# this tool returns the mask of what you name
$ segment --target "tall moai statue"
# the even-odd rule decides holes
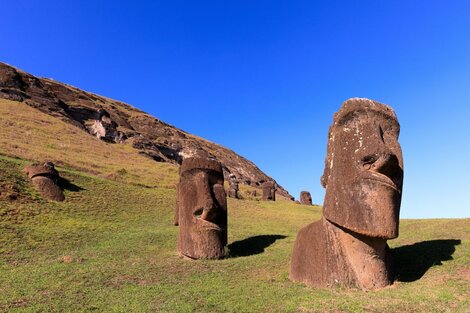
[[[64,201],[65,198],[62,190],[59,185],[59,181],[60,177],[58,172],[52,162],[46,162],[42,164],[34,164],[27,166],[24,170],[32,182],[35,187],[43,197],[50,200],[59,201]]]
[[[175,225],[179,225],[179,232],[177,242],[177,248],[180,255],[193,259],[218,259],[224,257],[225,253],[225,247],[227,243],[227,203],[222,166],[219,162],[204,155],[184,159],[180,168],[180,180],[177,186],[177,196],[175,218]]]
[[[238,199],[239,197],[238,193],[239,191],[239,185],[236,179],[235,175],[231,174],[233,175],[230,175],[229,186],[229,197],[232,198]]]
[[[300,203],[304,205],[312,205],[312,198],[310,192],[305,191],[301,191],[300,196]]]
[[[365,290],[382,288],[394,282],[387,240],[398,237],[399,215],[403,178],[403,161],[401,149],[398,139],[400,127],[395,113],[390,107],[371,100],[355,98],[346,101],[335,115],[329,130],[327,153],[324,172],[321,182],[326,191],[322,218],[300,230],[295,241],[291,263],[290,279],[313,286],[330,286],[335,285],[360,288]]]
[[[262,186],[262,192],[263,192],[262,196],[262,200],[265,201],[275,201],[276,199],[276,184],[272,181],[266,181]]]

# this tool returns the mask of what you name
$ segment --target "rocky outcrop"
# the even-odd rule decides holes
[[[109,143],[126,143],[131,145],[142,154],[158,162],[168,162],[180,164],[183,158],[193,155],[202,150],[221,162],[225,180],[233,175],[238,183],[260,188],[264,182],[275,182],[272,178],[263,173],[255,164],[231,150],[183,131],[122,102],[99,96],[53,80],[44,78],[39,78],[8,65],[0,62],[0,98],[23,102],[30,106],[50,115],[72,124]],[[286,190],[277,184],[277,194],[293,199]]]

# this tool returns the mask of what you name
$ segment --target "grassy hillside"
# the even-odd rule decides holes
[[[181,259],[175,254],[177,227],[171,226],[176,192],[170,188],[149,188],[135,183],[136,179],[106,179],[106,175],[122,167],[129,171],[142,171],[142,180],[149,186],[160,186],[160,180],[175,181],[176,169],[166,164],[150,163],[144,158],[137,160],[138,155],[126,155],[118,165],[113,157],[106,158],[103,152],[127,154],[126,147],[108,145],[89,137],[79,137],[88,144],[95,145],[100,159],[100,174],[90,174],[96,158],[71,153],[64,149],[40,150],[41,144],[28,145],[28,140],[18,138],[15,149],[5,133],[5,123],[14,123],[3,116],[14,112],[3,108],[0,117],[2,130],[0,147],[9,154],[29,159],[42,158],[56,158],[59,151],[66,161],[59,170],[70,183],[65,191],[66,202],[58,203],[42,200],[21,171],[28,161],[0,156],[0,311],[11,312],[468,312],[470,287],[470,219],[450,220],[402,220],[400,238],[390,242],[396,255],[400,278],[392,287],[376,292],[364,292],[355,290],[311,288],[288,281],[288,272],[291,250],[297,231],[304,225],[320,217],[320,208],[297,205],[287,201],[267,202],[229,199],[229,240],[231,257],[217,261],[190,261]],[[13,122],[25,132],[31,122],[22,118],[23,108],[13,114],[20,116]],[[75,169],[79,159],[89,174]],[[41,135],[33,132],[34,139],[48,145]],[[43,116],[36,113],[38,120],[36,127],[40,129]],[[65,134],[62,126],[58,136]],[[77,146],[70,141],[69,149]]]
[[[109,144],[94,137],[74,126],[28,106],[23,103],[0,99],[0,153],[29,160],[38,161],[51,160],[55,163],[102,177],[119,181],[150,186],[157,186],[167,188],[173,188],[177,180],[178,167],[168,163],[158,163],[141,155],[128,144]]]

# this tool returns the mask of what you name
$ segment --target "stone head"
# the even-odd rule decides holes
[[[400,127],[395,113],[390,107],[371,100],[355,98],[345,101],[340,110],[335,114],[333,123],[330,127],[324,173],[321,179],[322,184],[326,189],[323,215],[326,219],[342,227],[363,235],[388,239],[398,237],[399,212],[403,179],[403,161],[401,149],[398,139]]]
[[[275,201],[276,184],[272,181],[268,181],[264,183],[263,182],[262,189],[263,192],[262,199],[266,201],[268,200]]]
[[[181,254],[187,257],[197,259],[201,258],[210,259],[214,259],[223,257],[225,252],[224,248],[227,243],[227,206],[226,193],[224,187],[224,178],[221,164],[217,161],[204,156],[196,156],[184,159],[180,168],[180,180],[177,186],[177,206],[179,231],[178,242],[178,249]]]
[[[305,191],[301,191],[300,196],[300,203],[306,205],[312,205],[312,198],[310,192]]]
[[[47,162],[43,164],[34,164],[26,167],[25,171],[29,178],[32,180],[33,184],[43,197],[51,200],[58,201],[63,201],[65,198],[62,190],[59,184],[59,179],[60,177],[58,172],[55,168],[53,162]]]

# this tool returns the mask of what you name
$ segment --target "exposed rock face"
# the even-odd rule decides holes
[[[159,162],[169,162],[181,164],[182,159],[202,150],[213,155],[222,165],[225,178],[228,179],[231,174],[236,176],[239,183],[258,187],[264,182],[273,180],[259,169],[255,164],[224,147],[187,133],[177,128],[167,124],[127,104],[80,90],[76,88],[50,79],[38,78],[8,65],[0,62],[0,98],[23,102],[43,112],[72,124],[104,140],[130,144],[141,153]],[[292,198],[287,191],[278,185],[278,193],[288,198]],[[106,114],[96,116],[99,110],[103,110]]]
[[[36,164],[31,165],[25,168],[25,171],[35,187],[41,194],[45,198],[50,200],[59,201],[63,201],[65,198],[61,188],[58,183],[59,177],[59,173],[54,169],[54,164],[50,162],[45,163],[40,165]]]
[[[221,164],[217,161],[200,155],[189,158],[183,160],[180,170],[180,181],[177,187],[177,200],[175,216],[175,224],[179,224],[178,247],[178,252],[183,256],[193,259],[218,259],[224,257],[225,253],[225,247],[227,243],[227,202],[224,184],[224,178]]]
[[[266,182],[265,182],[262,187],[263,192],[262,199],[264,201],[275,201],[276,199],[276,185],[274,182],[270,181]]]
[[[99,109],[97,113],[97,118],[94,122],[89,128],[90,133],[98,138],[108,142],[120,143],[123,142],[124,137],[122,133],[117,130],[117,123],[112,120],[109,113],[103,109]]]
[[[311,195],[310,193],[306,191],[302,191],[300,194],[300,203],[304,205],[312,205],[312,200]]]
[[[230,176],[229,185],[229,197],[237,199],[239,198],[238,192],[239,190],[239,185],[234,175],[232,175]]]
[[[290,279],[313,286],[352,286],[364,289],[378,289],[391,284],[393,279],[386,240],[397,237],[403,177],[403,160],[400,146],[398,142],[399,126],[395,113],[390,107],[371,100],[354,98],[345,102],[339,111],[335,114],[333,123],[330,128],[325,170],[321,180],[322,184],[326,189],[322,220],[308,225],[299,232],[294,247],[291,263]]]

